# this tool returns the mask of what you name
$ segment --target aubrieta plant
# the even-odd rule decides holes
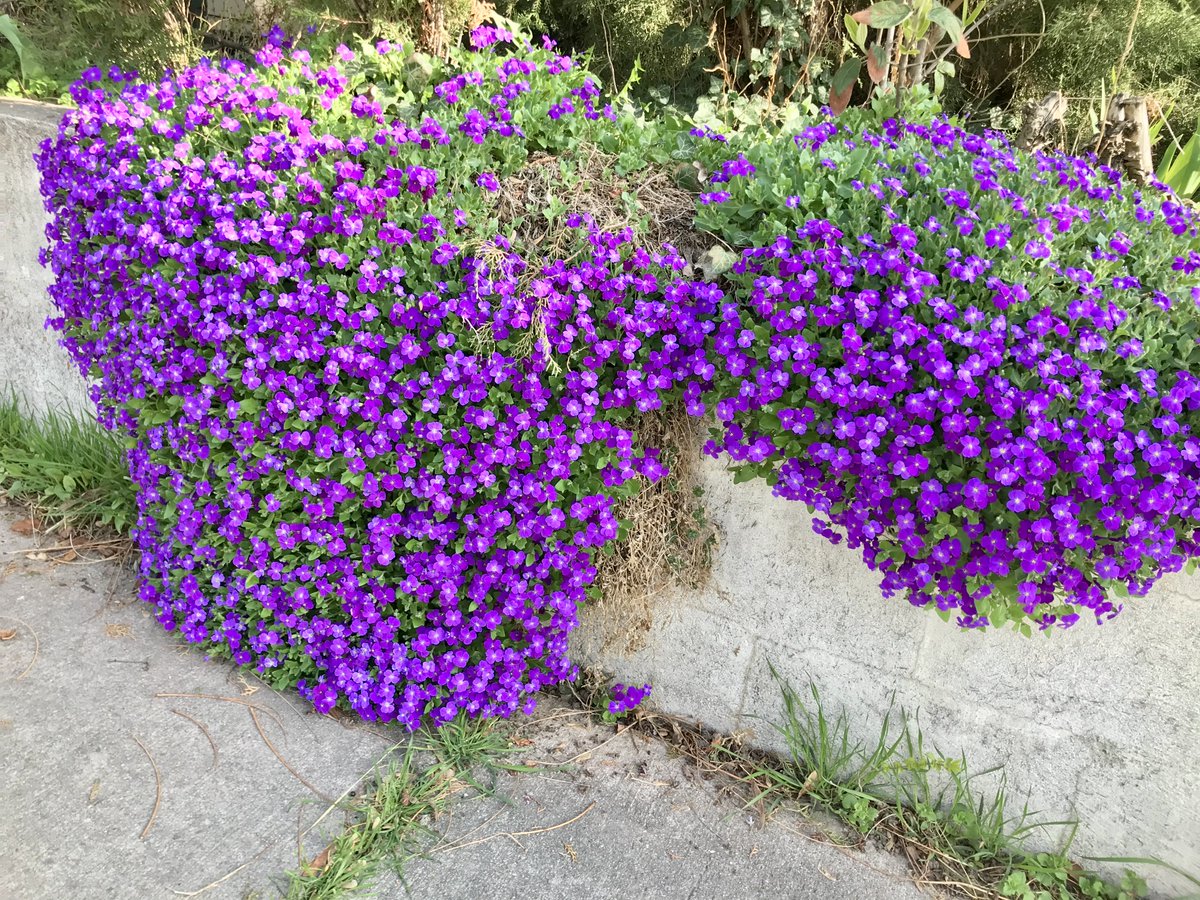
[[[595,79],[553,49],[487,26],[447,63],[410,56],[383,41],[317,61],[276,35],[251,64],[208,61],[152,84],[119,72],[89,71],[71,90],[77,105],[38,156],[48,210],[54,327],[90,382],[102,423],[125,434],[137,501],[142,593],[165,627],[301,692],[323,713],[339,703],[365,718],[417,724],[526,710],[541,687],[576,677],[566,641],[595,578],[597,552],[620,535],[616,501],[666,473],[657,450],[638,441],[638,416],[673,402],[717,419],[709,450],[818,510],[817,530],[860,549],[892,592],[976,627],[1011,620],[1026,629],[1115,614],[1109,586],[1139,592],[1196,554],[1200,443],[1188,424],[1200,402],[1196,220],[1168,194],[1135,192],[1112,173],[1066,157],[1019,158],[998,140],[970,136],[949,125],[886,124],[879,133],[822,123],[800,136],[752,143],[645,121],[605,103]],[[740,252],[732,269],[705,281],[677,247],[649,242],[637,224],[605,231],[587,210],[533,205],[515,217],[505,187],[550,156],[568,184],[586,147],[604,148],[623,168],[693,159],[707,172],[696,223]],[[526,217],[556,220],[555,240],[527,241]]]
[[[612,688],[612,699],[608,701],[607,708],[608,716],[614,718],[623,717],[640,705],[651,694],[651,686],[647,684],[640,687],[615,683]]]
[[[1065,155],[1023,157],[997,136],[974,136],[944,121],[925,125],[888,120],[876,131],[822,122],[795,136],[710,153],[715,189],[701,196],[699,225],[747,249],[727,274],[727,292],[711,335],[712,380],[685,386],[690,410],[714,409],[719,426],[706,451],[744,463],[738,477],[765,476],[778,496],[807,503],[818,515],[814,527],[836,544],[845,538],[882,577],[883,589],[973,628],[1012,622],[1022,631],[1074,623],[1087,612],[1100,622],[1119,613],[1116,596],[1143,595],[1164,573],[1178,571],[1197,556],[1200,519],[1200,309],[1200,243],[1196,213],[1158,185],[1140,192],[1111,169]]]

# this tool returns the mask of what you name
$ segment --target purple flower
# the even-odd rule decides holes
[[[623,715],[640,705],[645,698],[651,693],[651,687],[647,684],[639,688],[618,683],[613,686],[612,692],[613,698],[608,705],[608,713],[615,715]]]

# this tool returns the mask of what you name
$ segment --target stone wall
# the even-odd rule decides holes
[[[782,748],[771,723],[781,723],[780,692],[768,663],[805,695],[811,678],[833,710],[844,707],[864,742],[872,743],[894,692],[896,704],[917,713],[926,740],[950,757],[964,753],[975,771],[1003,764],[1018,813],[1023,797],[1049,820],[1077,819],[1082,823],[1072,852],[1078,856],[1148,856],[1200,873],[1200,577],[1168,576],[1145,599],[1130,599],[1121,615],[1101,626],[1084,619],[1071,629],[1025,638],[1010,631],[965,632],[898,598],[885,600],[858,553],[813,534],[804,505],[775,498],[762,481],[736,485],[723,465],[707,459],[702,465],[707,512],[723,533],[707,589],[659,598],[646,647],[627,657],[597,650],[597,631],[581,627],[575,645],[580,662],[597,664],[628,683],[652,682],[654,706],[726,731],[752,728],[757,744]],[[1175,897],[1196,888],[1162,869],[1144,869],[1153,887]],[[1043,844],[1053,845],[1058,834],[1049,832]]]

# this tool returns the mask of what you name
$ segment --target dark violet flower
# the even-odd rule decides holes
[[[608,712],[613,715],[622,715],[631,711],[642,703],[645,698],[651,693],[651,685],[644,685],[639,688],[618,683],[613,685],[612,694],[613,698],[608,704]]]

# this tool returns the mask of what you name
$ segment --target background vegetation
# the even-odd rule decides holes
[[[827,102],[832,74],[851,49],[843,17],[867,6],[866,0],[493,0],[306,0],[300,3],[265,0],[250,5],[254,15],[235,15],[243,0],[0,0],[0,16],[8,15],[9,27],[0,32],[0,90],[55,100],[86,65],[120,65],[153,77],[167,67],[183,67],[204,54],[249,55],[264,30],[276,22],[340,39],[348,33],[388,36],[440,53],[460,40],[472,21],[494,11],[556,38],[567,53],[588,56],[595,74],[617,87],[636,77],[635,94],[643,101],[674,106],[701,119],[734,125],[767,119],[788,103],[799,107]],[[1152,116],[1166,121],[1157,134],[1161,153],[1175,136],[1182,144],[1195,130],[1200,111],[1200,18],[1196,0],[990,0],[969,60],[962,60],[942,99],[944,107],[976,127],[1015,128],[1025,103],[1059,89],[1072,101],[1063,144],[1082,150],[1093,135],[1103,98],[1119,90],[1152,96]]]

